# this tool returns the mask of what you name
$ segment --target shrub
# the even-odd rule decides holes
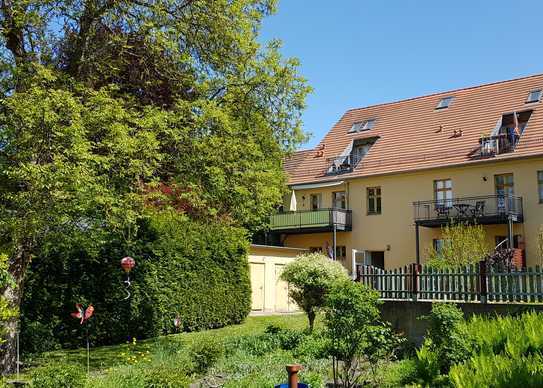
[[[327,293],[335,282],[348,279],[345,268],[339,263],[331,260],[327,257],[319,253],[311,253],[298,256],[295,260],[286,265],[281,275],[281,279],[291,284],[289,295],[307,315],[309,323],[309,330],[313,331],[315,317],[318,309],[324,306]]]
[[[227,353],[230,355],[236,351],[242,351],[250,355],[259,356],[269,353],[277,349],[288,350],[294,350],[304,341],[307,336],[304,332],[296,330],[281,328],[274,326],[268,326],[263,334],[251,335],[247,335],[234,337],[228,340],[225,345]]]
[[[190,350],[190,356],[195,372],[202,374],[206,372],[211,367],[224,355],[224,344],[214,337],[206,336],[191,345]]]
[[[34,369],[31,374],[31,386],[38,388],[77,388],[85,386],[87,377],[86,373],[81,367],[69,364],[58,363],[56,364],[47,365]]]
[[[142,378],[145,388],[177,388],[190,387],[191,379],[184,374],[182,368],[177,368],[173,365],[165,366],[164,364],[159,366],[154,366],[146,367],[143,371]]]
[[[396,362],[390,363],[387,366],[383,371],[383,378],[380,386],[389,387],[403,387],[417,380],[417,369],[415,361],[411,359],[405,359]]]
[[[432,305],[432,310],[430,314],[423,318],[429,320],[429,327],[427,333],[425,342],[422,350],[426,347],[430,351],[435,353],[441,374],[447,374],[451,366],[464,361],[470,356],[470,344],[465,330],[463,325],[464,321],[463,313],[455,304],[441,303],[437,303]]]
[[[325,312],[325,334],[328,340],[327,354],[332,358],[333,373],[335,386],[340,379],[342,386],[352,387],[359,382],[361,376],[359,368],[361,358],[368,359],[373,356],[372,352],[377,350],[371,345],[370,338],[373,333],[371,329],[379,316],[378,303],[378,294],[359,283],[347,280],[335,283],[327,297]]]
[[[89,330],[93,346],[125,342],[128,337],[147,338],[177,331],[172,321],[178,315],[182,320],[182,330],[188,331],[218,327],[241,322],[250,310],[250,286],[247,257],[248,242],[244,230],[215,222],[211,224],[189,220],[179,214],[165,212],[160,214],[151,214],[140,226],[134,243],[129,246],[121,237],[108,234],[90,244],[83,238],[80,245],[74,236],[65,240],[62,236],[42,250],[41,256],[32,261],[32,267],[27,279],[22,310],[22,337],[24,350],[41,351],[62,346],[78,347],[84,344],[85,333],[76,320],[69,316],[76,302],[95,305],[95,315],[89,323]],[[136,258],[137,264],[131,275],[130,299],[124,300],[126,293],[123,283],[125,275],[119,266],[119,259],[128,254]],[[34,338],[41,338],[41,345],[36,347]]]
[[[427,264],[438,268],[453,266],[458,266],[476,263],[483,259],[491,252],[492,248],[488,243],[485,230],[481,225],[468,225],[460,223],[461,224],[446,225],[442,230],[443,245],[438,253],[433,247],[428,252],[429,259]]]
[[[540,354],[530,355],[526,357],[515,357],[500,355],[490,355],[482,353],[478,355],[465,364],[461,364],[453,367],[450,372],[450,376],[451,380],[456,387],[493,387],[497,388],[520,387],[539,387],[543,386],[543,358]]]

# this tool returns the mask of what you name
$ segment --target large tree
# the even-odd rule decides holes
[[[3,294],[14,308],[20,304],[26,268],[45,241],[56,235],[84,231],[90,241],[105,229],[123,235],[130,242],[145,205],[172,206],[194,217],[211,218],[257,230],[281,197],[281,158],[303,139],[300,118],[308,88],[298,73],[296,60],[280,57],[278,41],[261,48],[257,40],[262,19],[274,11],[276,3],[270,0],[0,0],[0,240],[3,250],[10,255],[9,270],[14,279],[14,286],[5,287]],[[1,359],[5,372],[13,365],[13,340],[18,321],[12,320],[8,328],[10,333]]]

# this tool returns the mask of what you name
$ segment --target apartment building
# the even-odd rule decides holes
[[[543,219],[543,111],[541,107],[543,74],[523,78],[444,92],[395,102],[348,110],[314,149],[297,152],[285,161],[290,191],[282,210],[271,219],[270,234],[283,246],[325,251],[351,269],[359,262],[386,268],[394,268],[415,262],[425,263],[430,246],[438,249],[442,241],[441,228],[452,220],[482,224],[490,244],[522,248],[527,266],[539,264],[538,235]]]

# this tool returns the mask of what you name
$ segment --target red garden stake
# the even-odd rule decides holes
[[[77,311],[71,313],[72,318],[80,319],[80,325],[84,324],[92,317],[94,312],[94,308],[92,304],[89,304],[85,310],[82,304],[77,303],[76,306]],[[90,345],[89,336],[88,325],[85,325],[86,331],[87,358],[87,374],[91,373],[90,372]]]
[[[128,278],[124,281],[126,288],[127,296],[122,300],[127,300],[129,299],[131,295],[129,289],[131,285],[130,276],[130,272],[135,265],[135,261],[132,257],[126,256],[128,257],[124,257],[121,261],[121,266],[126,273]]]

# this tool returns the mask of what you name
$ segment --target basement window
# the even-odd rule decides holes
[[[448,97],[442,98],[438,103],[436,107],[436,110],[445,109],[449,107],[452,102],[454,98],[455,97],[449,96]]]
[[[351,128],[348,132],[351,133],[363,131],[370,130],[374,127],[375,121],[375,119],[369,119],[364,121],[356,122],[354,123]]]
[[[541,98],[542,92],[542,90],[541,89],[537,89],[529,92],[528,99],[527,97],[526,103],[532,103],[539,102]]]

